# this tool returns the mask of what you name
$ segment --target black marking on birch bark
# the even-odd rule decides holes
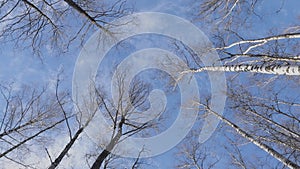
[[[249,65],[246,64],[245,67],[245,71],[250,71],[248,70],[249,66]]]
[[[260,71],[262,71],[264,67],[264,64],[260,65]]]
[[[242,69],[242,65],[238,65],[239,70],[244,72],[246,70]]]
[[[267,72],[270,72],[271,66],[269,65],[270,66],[266,66],[265,69]]]
[[[276,65],[272,65],[271,68],[271,70],[273,73]]]
[[[290,66],[287,66],[286,72],[289,73]]]
[[[292,71],[292,73],[295,73],[295,68],[293,68]]]

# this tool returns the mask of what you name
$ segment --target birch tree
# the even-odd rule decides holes
[[[291,34],[286,34],[278,35],[256,39],[246,40],[239,41],[223,47],[216,48],[216,50],[219,50],[229,56],[222,58],[224,65],[222,66],[209,66],[197,68],[193,68],[190,70],[185,70],[182,74],[189,73],[199,73],[205,71],[233,72],[246,72],[267,74],[280,75],[292,75],[299,76],[300,69],[299,64],[300,59],[295,50],[295,56],[290,56],[290,54],[284,54],[287,56],[274,55],[259,53],[261,51],[254,53],[248,53],[252,50],[272,41],[276,41],[285,39],[292,40],[296,39],[296,44],[298,44],[298,40],[300,37],[300,33],[293,33]],[[247,44],[247,48],[244,50],[240,50],[235,54],[225,51],[231,49],[235,47],[243,45],[243,44]],[[241,58],[247,58],[243,59],[242,63],[238,60]],[[211,50],[215,50],[215,49],[208,49]]]
[[[272,156],[290,168],[299,168],[300,166],[296,163],[290,160],[286,157],[268,145],[262,142],[256,138],[252,135],[247,132],[226,118],[213,111],[206,106],[208,105],[203,105],[201,106],[205,106],[208,111],[213,114],[225,123],[234,129],[238,134],[247,139],[252,143],[256,145],[260,148],[265,151]]]
[[[274,93],[267,95],[268,94],[256,95],[252,92],[247,90],[247,88],[243,89],[239,87],[235,90],[230,92],[229,98],[233,99],[231,106],[236,115],[235,115],[238,119],[242,121],[241,125],[247,129],[249,134],[253,135],[259,140],[275,148],[282,154],[288,155],[290,160],[299,161],[299,137],[300,139],[299,130],[299,116],[297,112],[298,107],[296,102],[293,98],[298,97],[292,94],[286,94],[283,96],[280,94],[285,93],[284,90],[279,90],[276,92],[273,91],[274,89],[271,90],[273,84],[269,82],[269,86],[263,87],[266,91],[268,89]]]
[[[299,117],[298,113],[299,93],[298,83],[299,79],[299,21],[294,18],[289,20],[283,25],[275,25],[268,30],[261,27],[264,15],[260,15],[258,8],[265,9],[262,5],[265,1],[219,1],[202,1],[195,5],[200,9],[196,15],[195,22],[202,24],[202,22],[213,24],[210,28],[211,39],[215,47],[207,50],[216,50],[219,54],[222,65],[218,66],[213,65],[203,66],[200,60],[194,59],[193,52],[180,43],[175,43],[176,50],[185,55],[186,61],[191,68],[187,70],[182,70],[182,75],[189,73],[194,73],[196,77],[203,75],[207,72],[225,72],[227,79],[228,88],[227,99],[228,103],[222,116],[216,112],[212,112],[208,103],[200,103],[209,113],[213,114],[221,120],[222,124],[226,124],[237,133],[237,136],[230,135],[227,140],[230,143],[225,148],[232,159],[232,163],[230,167],[247,168],[259,168],[263,166],[259,166],[253,161],[251,167],[246,153],[241,151],[244,144],[254,144],[262,150],[266,152],[266,155],[278,160],[277,168],[299,168]],[[274,12],[280,13],[287,1],[279,1],[278,10]],[[196,155],[195,152],[191,151],[189,153],[191,162]],[[274,168],[274,162],[264,165]],[[222,134],[230,131],[222,130]],[[198,160],[199,164],[204,158]],[[262,155],[257,151],[257,156]],[[241,141],[241,138],[246,139]],[[187,162],[181,164],[187,164]]]
[[[238,0],[227,0],[225,1],[216,0],[212,1],[204,1],[193,4],[198,10],[197,16],[193,12],[196,22],[199,21],[213,26],[209,31],[212,36],[212,40],[224,66],[212,68],[212,67],[205,68],[201,67],[193,68],[195,73],[195,68],[199,72],[207,70],[210,71],[222,71],[251,72],[273,74],[292,74],[297,75],[297,73],[286,72],[291,68],[296,70],[299,62],[299,39],[300,37],[298,20],[291,20],[286,23],[285,27],[275,27],[270,30],[259,29],[260,23],[263,20],[264,12],[258,12],[258,7],[263,10],[265,1],[261,0],[248,1]],[[282,0],[277,2],[278,8],[274,9],[274,13],[281,13],[284,5],[286,5],[286,1]],[[261,33],[261,35],[257,36],[255,34],[256,31]],[[262,22],[266,25],[268,21]],[[272,67],[278,67],[273,69]]]

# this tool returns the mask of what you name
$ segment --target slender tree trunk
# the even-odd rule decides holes
[[[300,166],[299,166],[295,163],[291,161],[285,157],[269,146],[257,140],[252,136],[246,132],[230,121],[224,117],[213,111],[208,108],[207,109],[208,111],[212,113],[225,123],[230,126],[237,131],[237,133],[247,139],[272,156],[285,165],[292,169],[300,169]],[[204,106],[208,107],[205,105],[204,105]]]
[[[272,65],[263,65],[265,64],[260,65],[240,64],[236,65],[218,66],[213,66],[203,67],[201,68],[188,71],[186,72],[191,72],[196,73],[204,71],[212,71],[231,72],[247,72],[260,73],[267,74],[286,75],[300,75],[300,66],[294,65],[289,65],[283,66],[274,64]]]
[[[55,169],[57,167],[64,157],[68,152],[71,148],[79,136],[83,131],[84,128],[82,126],[75,134],[74,136],[69,142],[60,154],[54,161],[48,169]]]
[[[300,33],[292,33],[288,34],[284,34],[272,36],[256,39],[248,40],[239,41],[231,44],[227,46],[220,48],[216,48],[219,49],[228,49],[233,47],[236,46],[249,43],[255,44],[256,43],[266,43],[270,41],[280,40],[285,39],[295,39],[300,38]]]

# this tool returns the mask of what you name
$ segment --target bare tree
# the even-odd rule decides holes
[[[82,133],[89,124],[90,121],[83,122],[80,118],[84,112],[79,111],[74,114],[71,105],[72,103],[67,93],[59,92],[59,88],[60,80],[57,80],[56,87],[54,92],[49,92],[45,89],[39,91],[26,87],[22,88],[19,92],[15,92],[11,86],[1,86],[1,93],[6,103],[6,108],[1,119],[1,147],[4,151],[0,153],[0,158],[4,157],[17,164],[23,166],[34,167],[34,164],[26,164],[26,159],[17,159],[13,157],[19,153],[31,153],[31,144],[35,143],[46,153],[51,163],[49,168],[53,169],[59,166],[63,159],[67,157],[77,140],[81,138]],[[90,168],[100,168],[101,164],[105,168],[109,167],[112,159],[122,160],[122,158],[113,154],[114,149],[118,143],[131,136],[136,134],[140,134],[143,130],[148,129],[154,126],[154,122],[149,121],[143,123],[135,122],[135,118],[139,117],[137,111],[131,107],[144,109],[144,104],[148,96],[149,90],[149,86],[145,83],[139,80],[135,80],[132,84],[129,91],[122,91],[123,80],[124,76],[120,76],[119,83],[121,88],[119,91],[120,96],[119,105],[113,105],[111,100],[103,92],[101,88],[95,88],[95,100],[97,100],[97,111],[104,111],[105,115],[111,123],[113,131],[109,142],[103,150],[99,145],[97,150],[91,150],[97,157],[91,156],[90,161],[94,160],[93,164]],[[69,136],[69,140],[61,150],[55,158],[44,140],[53,140],[52,135],[56,133],[56,129],[60,133],[66,132]],[[140,158],[141,153],[145,150],[142,149],[138,157],[134,160],[129,160],[132,164],[132,168],[136,168],[140,165],[144,165]],[[128,98],[124,98],[123,92],[129,92]],[[60,126],[59,130],[55,127]]]
[[[208,68],[198,67],[192,68],[199,71],[198,72],[207,70],[210,71],[235,71],[279,74],[287,74],[288,75],[293,74],[292,71],[298,72],[299,52],[297,46],[299,46],[299,25],[294,23],[298,21],[292,21],[282,28],[269,28],[272,30],[259,30],[264,35],[247,34],[242,30],[248,30],[245,32],[256,32],[257,28],[252,25],[257,25],[258,28],[261,21],[262,22],[264,16],[258,12],[258,8],[263,9],[265,1],[261,0],[246,1],[242,0],[227,0],[223,1],[219,0],[215,0],[211,1],[204,1],[194,4],[197,8],[197,12],[195,22],[199,21],[207,23],[208,22],[215,29],[209,29],[214,44],[223,64],[223,66],[213,68],[213,66]],[[282,9],[287,2],[283,0],[282,1],[278,1],[279,7],[274,13],[280,13]],[[293,67],[295,66],[295,70],[288,71],[290,66]],[[279,73],[277,68],[282,67]]]
[[[299,132],[299,122],[300,124],[298,113],[297,115],[298,102],[292,99],[299,96],[296,96],[285,94],[284,97],[280,94],[284,92],[282,89],[277,91],[273,89],[272,83],[268,83],[269,87],[265,85],[264,90],[268,90],[272,92],[271,93],[258,96],[253,93],[253,91],[248,91],[247,88],[238,88],[238,90],[232,90],[228,96],[233,100],[231,105],[230,103],[231,110],[235,112],[235,116],[243,123],[242,126],[247,128],[249,133],[254,136],[259,140],[276,148],[282,154],[289,156],[289,159],[293,159],[295,161],[299,161],[299,156],[298,158],[299,150],[300,137]]]
[[[50,95],[46,88],[40,89],[33,89],[27,86],[24,86],[19,89],[15,89],[12,85],[1,85],[0,91],[5,105],[5,108],[3,114],[1,114],[1,125],[0,130],[1,132],[0,137],[1,141],[0,143],[2,152],[0,154],[0,158],[4,157],[8,159],[14,159],[11,161],[22,164],[22,159],[12,158],[8,156],[18,154],[24,154],[28,151],[30,152],[31,144],[35,144],[39,145],[39,142],[47,138],[45,134],[56,130],[55,128],[71,117],[71,114],[64,117],[59,114],[59,105],[56,101],[55,98]],[[63,96],[64,92],[59,95]],[[63,106],[64,102],[61,103]]]
[[[55,160],[52,160],[51,156],[47,150],[47,153],[51,162],[49,169],[55,169],[60,163],[67,154],[74,144],[76,140],[77,140],[84,130],[84,126],[85,127],[88,125],[88,121],[87,123],[82,125],[79,123],[78,127],[79,126],[74,135],[72,135],[73,127],[70,125],[69,120],[67,117],[72,111],[65,109],[63,104],[61,100],[65,98],[60,98],[58,92],[59,94],[58,88],[59,90],[59,83],[60,79],[58,75],[55,91],[55,96],[58,104],[60,108],[62,113],[65,120],[66,125],[68,130],[69,136],[69,141],[64,148],[56,158]]]
[[[279,31],[275,28],[266,35],[255,36],[246,34],[242,31],[240,31],[239,26],[251,32],[251,27],[243,27],[237,22],[245,23],[239,19],[246,21],[255,14],[255,10],[256,4],[263,1],[203,1],[202,6],[205,10],[199,14],[199,19],[214,17],[220,18],[212,23],[215,23],[217,28],[211,29],[212,41],[218,47],[209,50],[216,50],[219,54],[222,65],[218,66],[212,65],[208,66],[204,66],[191,50],[179,43],[175,43],[176,50],[183,54],[184,58],[190,69],[182,71],[182,74],[189,73],[194,73],[199,76],[208,71],[226,72],[229,92],[227,94],[228,103],[224,113],[226,117],[218,115],[217,111],[214,114],[222,121],[231,127],[238,133],[236,138],[228,137],[230,144],[226,149],[231,157],[231,162],[233,166],[241,168],[252,168],[249,166],[250,160],[245,160],[246,157],[237,145],[244,144],[253,144],[266,151],[267,155],[279,160],[277,168],[299,168],[299,126],[298,105],[299,101],[297,84],[299,80],[299,47],[299,30],[297,25],[290,28],[288,25]],[[236,15],[239,12],[244,12],[252,9],[252,13]],[[205,107],[210,113],[209,104],[200,104]],[[254,5],[247,9],[243,7],[252,3]],[[259,168],[255,161],[253,167]],[[200,163],[204,157],[198,160]],[[232,119],[234,116],[237,120]],[[243,138],[242,142],[239,138]]]
[[[179,161],[177,164],[176,168],[181,169],[189,168],[202,169],[206,168],[209,169],[213,168],[217,165],[216,164],[220,162],[218,155],[213,153],[210,148],[206,147],[205,145],[201,145],[196,138],[197,138],[197,129],[194,129],[185,139],[182,144],[179,148],[179,152],[175,155],[178,157]]]
[[[197,16],[196,21],[208,21],[213,25],[211,31],[212,40],[216,47],[210,50],[215,50],[219,53],[222,66],[202,66],[199,59],[194,56],[191,50],[184,46],[184,54],[188,54],[190,58],[183,56],[190,68],[181,73],[197,73],[209,71],[217,71],[226,72],[230,75],[234,74],[233,79],[247,81],[238,88],[231,80],[229,84],[231,92],[227,93],[230,106],[226,113],[232,112],[231,116],[240,119],[240,123],[212,111],[207,103],[201,104],[207,112],[213,114],[223,122],[236,131],[238,137],[256,145],[265,152],[279,161],[281,167],[299,168],[299,140],[300,136],[298,111],[299,107],[299,102],[297,98],[292,99],[276,94],[275,88],[291,87],[284,84],[286,82],[298,85],[300,72],[299,31],[299,25],[291,24],[282,29],[276,29],[259,36],[246,34],[241,30],[246,28],[250,30],[251,19],[262,17],[257,13],[256,8],[263,0],[211,0],[200,1],[200,11],[196,10]],[[83,134],[90,121],[82,122],[80,116],[86,112],[78,110],[75,119],[71,104],[67,94],[58,92],[58,82],[54,93],[48,93],[43,89],[39,91],[24,87],[17,94],[11,86],[2,86],[0,91],[6,107],[1,116],[0,133],[1,158],[5,158],[24,167],[34,167],[25,163],[20,159],[15,158],[9,155],[16,155],[31,151],[30,144],[38,143],[45,149],[50,162],[49,168],[53,169],[61,165]],[[106,3],[92,0],[85,1],[65,0],[5,0],[0,2],[0,37],[5,41],[11,41],[20,45],[31,46],[34,52],[39,53],[45,45],[67,49],[74,42],[83,43],[89,34],[94,30],[111,31],[104,25],[109,25],[109,21],[122,16],[131,11],[126,5],[126,1],[118,1]],[[86,153],[87,165],[94,169],[102,168],[109,168],[115,159],[122,159],[114,154],[114,149],[125,139],[133,135],[143,136],[147,130],[157,129],[155,124],[149,122],[138,123],[133,120],[137,113],[133,111],[132,107],[144,109],[149,90],[148,86],[139,81],[133,83],[129,92],[129,96],[125,95],[123,77],[120,73],[119,86],[119,98],[117,105],[102,91],[102,87],[95,87],[94,98],[89,98],[96,101],[97,109],[105,113],[106,120],[110,121],[112,131],[110,139],[104,145],[99,143],[96,148]],[[176,167],[181,168],[212,168],[217,164],[218,160],[199,144],[192,133],[181,150],[179,157],[182,162]],[[57,154],[53,155],[47,145],[43,146],[43,139],[53,139],[50,134],[48,138],[45,133],[54,132],[58,125],[62,128],[58,131],[67,133],[68,139]],[[239,141],[229,138],[231,145],[227,149],[233,165],[242,168],[247,168],[248,164],[238,146]],[[261,82],[252,84],[257,88],[244,90],[251,81]],[[140,162],[139,157],[132,162],[132,168],[136,168]],[[262,86],[271,86],[265,91],[257,90]],[[289,92],[296,92],[299,88],[290,88]],[[255,90],[261,95],[268,93],[264,96],[254,95]],[[276,80],[282,82],[275,85]],[[198,8],[199,3],[195,2]]]
[[[202,104],[200,105],[205,106],[208,111],[213,114],[225,123],[233,128],[238,134],[247,139],[260,148],[265,151],[272,156],[281,162],[285,165],[291,168],[295,168],[295,169],[300,167],[295,162],[288,160],[290,159],[281,154],[273,148],[270,146],[264,143],[258,139],[254,136],[250,134],[226,118],[220,115],[216,112],[212,111],[207,105]]]
[[[57,81],[56,90],[56,100],[59,106],[61,114],[65,119],[66,128],[69,134],[69,141],[54,160],[52,160],[52,155],[47,151],[51,164],[49,168],[53,169],[57,167],[70,151],[85,129],[93,119],[96,113],[103,113],[104,115],[111,124],[112,130],[110,139],[103,149],[99,145],[103,145],[100,140],[97,150],[91,150],[91,152],[86,152],[87,162],[94,160],[89,168],[100,168],[101,166],[105,168],[109,167],[113,162],[122,158],[112,154],[118,143],[129,137],[140,133],[146,129],[150,129],[154,124],[152,121],[143,123],[135,122],[139,116],[136,110],[140,108],[143,109],[146,100],[149,92],[149,86],[145,83],[139,80],[135,80],[132,84],[129,91],[126,92],[124,86],[124,79],[126,75],[123,73],[118,74],[118,85],[120,90],[118,90],[120,98],[118,100],[116,105],[113,104],[111,99],[107,95],[102,88],[93,86],[93,92],[96,92],[90,96],[96,98],[90,98],[88,99],[96,101],[96,108],[86,122],[80,117],[85,116],[83,110],[77,108],[77,117],[75,122],[78,126],[78,128],[66,118],[70,110],[66,110],[66,106],[63,106],[61,99],[58,95],[58,88],[59,80]],[[139,157],[143,150],[139,150],[141,151],[139,155],[133,163],[133,168],[142,164]],[[128,92],[128,95],[124,93]],[[75,134],[72,134],[74,130]]]
[[[53,1],[49,0],[31,1],[33,0],[15,0],[13,1],[5,0],[0,2],[0,34],[1,40],[5,39],[8,41],[12,41],[18,45],[23,45],[32,47],[33,51],[38,54],[42,50],[44,45],[47,45],[54,49],[59,47],[65,50],[69,47],[70,43],[77,39],[79,40],[79,44],[81,44],[90,30],[94,28],[101,29],[104,31],[109,31],[103,26],[113,19],[120,17],[130,11],[130,7],[126,7],[126,1],[117,1],[110,3],[108,3],[90,0],[86,1],[80,1],[66,0],[62,1],[58,0]]]
[[[118,76],[118,85],[120,90],[118,90],[120,96],[115,106],[108,103],[112,103],[103,96],[103,92],[101,95],[101,91],[97,90],[96,91],[100,101],[102,108],[106,111],[107,115],[112,122],[112,130],[113,128],[111,139],[107,145],[106,145],[104,150],[98,155],[95,161],[91,167],[93,169],[99,169],[106,158],[112,153],[115,146],[121,141],[127,137],[131,136],[153,126],[154,126],[153,122],[144,122],[140,124],[137,122],[135,122],[136,114],[137,114],[136,109],[141,108],[143,107],[149,92],[149,86],[141,81],[136,79],[132,84],[130,91],[124,91],[124,79],[126,75],[125,73],[120,73]],[[130,92],[127,98],[125,92]],[[135,109],[132,109],[133,106]]]
[[[217,50],[226,56],[221,55],[224,66],[209,66],[197,68],[193,68],[189,70],[184,71],[183,73],[197,73],[205,71],[210,71],[233,72],[247,72],[268,74],[281,75],[294,75],[298,76],[300,73],[299,63],[300,59],[297,51],[293,50],[296,53],[292,54],[283,53],[279,54],[277,51],[278,49],[271,54],[272,48],[268,47],[264,49],[256,49],[262,46],[273,41],[277,42],[271,45],[275,45],[276,48],[285,48],[282,50],[289,50],[286,48],[293,48],[280,45],[278,41],[283,40],[295,40],[294,44],[298,44],[297,38],[298,40],[300,37],[300,33],[293,33],[289,34],[285,34],[277,35],[255,39],[247,40],[243,40],[232,43],[223,47],[208,49],[211,50]],[[238,47],[237,51],[236,53],[228,52],[227,50],[236,49],[233,47]],[[248,53],[252,51],[250,50],[257,51],[253,53]],[[285,43],[286,41],[282,42]]]

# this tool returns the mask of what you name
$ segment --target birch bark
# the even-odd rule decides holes
[[[226,72],[246,72],[261,73],[266,74],[285,75],[294,75],[299,76],[300,74],[300,66],[294,65],[283,65],[285,66],[273,64],[274,65],[257,65],[243,64],[240,64],[236,65],[216,66],[201,67],[203,68],[189,70],[182,73],[188,73],[192,72],[193,73],[197,73],[205,71],[209,71]]]
[[[292,169],[300,169],[300,166],[299,166],[295,163],[291,161],[287,158],[282,155],[271,147],[257,140],[252,136],[232,122],[226,118],[215,112],[211,110],[205,105],[201,104],[201,105],[206,107],[206,110],[213,114],[218,118],[231,127],[240,135],[248,140],[259,147],[259,148],[263,150],[281,162],[288,167]]]

